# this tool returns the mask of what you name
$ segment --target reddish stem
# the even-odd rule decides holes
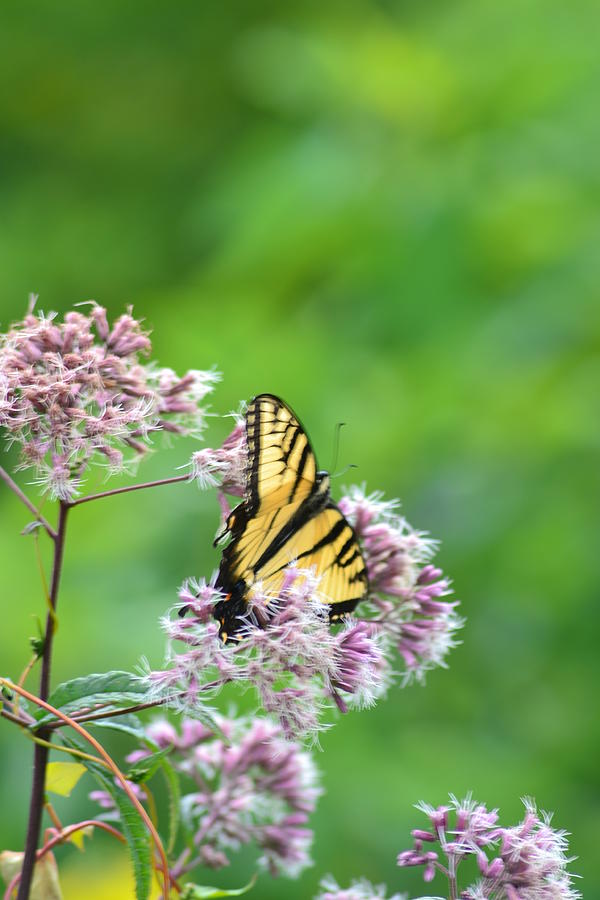
[[[122,772],[102,746],[93,736],[74,720],[38,697],[7,679],[0,678],[0,683],[4,683],[9,689],[13,690],[33,703],[62,720],[65,724],[69,725],[94,748],[118,781],[132,804],[136,808],[146,827],[151,837],[161,861],[162,871],[166,873],[163,894],[164,900],[168,900],[170,883],[167,857],[159,835],[147,812],[134,793]],[[35,863],[35,852],[33,858]]]
[[[121,716],[168,704],[175,697],[164,697],[142,703],[129,707],[104,711],[84,713],[79,715],[73,714],[72,718],[74,722],[83,723],[109,718]],[[199,692],[206,691],[224,685],[228,679],[218,679],[203,685],[199,688]],[[62,727],[65,723],[60,721],[50,723],[47,727],[49,729],[54,729]],[[182,692],[176,696],[183,696],[185,692]]]
[[[54,529],[41,513],[37,510],[35,506],[13,480],[3,467],[0,466],[0,477],[15,494],[34,516],[37,522],[39,522],[53,540],[57,539],[57,533]]]
[[[176,476],[149,482],[136,484],[93,494],[82,497],[71,501],[69,505],[73,507],[95,500],[124,493],[149,488],[191,480],[192,476],[189,474]]]
[[[22,727],[27,728],[31,724],[23,718],[12,713],[2,707],[0,710],[0,715],[10,721]]]
[[[124,836],[114,827],[104,822],[97,820],[85,820],[62,829],[59,833],[52,838],[41,848],[36,852],[36,863],[55,846],[66,841],[71,835],[84,828],[91,826],[100,828],[111,834],[121,842],[126,843]],[[22,872],[18,872],[9,883],[4,895],[4,900],[10,900],[11,895],[17,885],[21,879]]]

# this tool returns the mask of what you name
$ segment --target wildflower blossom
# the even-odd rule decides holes
[[[339,506],[354,527],[360,542],[369,577],[371,611],[369,617],[394,643],[404,663],[404,684],[413,679],[423,681],[425,673],[435,666],[446,666],[445,659],[450,649],[456,645],[455,633],[464,624],[455,611],[457,603],[442,599],[451,593],[450,585],[441,570],[429,563],[436,549],[435,542],[413,529],[397,512],[397,501],[383,501],[380,493],[367,495],[362,488],[354,487],[339,501]]]
[[[366,880],[362,879],[353,881],[349,888],[342,889],[331,876],[323,879],[320,884],[322,890],[313,900],[385,900],[386,896],[386,890],[384,885],[375,886]],[[403,894],[395,894],[388,899],[391,900],[407,900],[407,895]]]
[[[223,492],[239,497],[244,496],[246,485],[246,473],[247,453],[245,429],[241,416],[235,415],[236,425],[218,449],[205,448],[193,454],[191,460],[192,477],[197,480],[201,488],[218,487]]]
[[[259,863],[273,874],[283,873],[293,878],[310,863],[309,851],[313,833],[305,826],[321,792],[317,782],[317,774],[310,755],[296,744],[285,740],[280,726],[264,719],[256,719],[252,722],[245,720],[221,720],[219,724],[229,738],[229,745],[215,737],[197,744],[176,758],[175,765],[195,782],[195,791],[184,798],[185,817],[195,832],[193,840],[196,847],[209,848],[217,866],[221,863],[220,853],[228,857],[229,852],[244,844],[255,842],[263,852]],[[205,851],[203,861],[210,864]]]
[[[449,582],[431,562],[436,543],[410,527],[396,512],[397,501],[384,502],[379,494],[366,495],[363,489],[353,488],[338,505],[355,529],[368,572],[369,596],[342,625],[332,628],[329,622],[329,599],[320,593],[317,573],[299,569],[292,559],[276,594],[259,581],[238,601],[242,612],[236,618],[235,642],[220,646],[214,615],[222,618],[226,600],[212,584],[189,582],[181,594],[179,610],[189,612],[184,620],[167,617],[162,623],[173,647],[176,640],[186,646],[185,653],[170,652],[166,669],[149,674],[157,696],[167,697],[177,708],[191,712],[206,694],[207,684],[216,689],[227,681],[243,681],[254,686],[265,711],[277,716],[286,734],[313,736],[321,728],[322,708],[332,702],[344,713],[350,705],[367,706],[384,694],[392,679],[391,650],[395,647],[401,659],[403,681],[423,680],[425,673],[436,665],[444,666],[448,650],[455,645],[455,631],[463,624],[455,612],[456,603],[445,599],[450,592]],[[192,472],[202,486],[216,486],[224,518],[230,512],[224,493],[245,496],[247,485],[247,445],[243,418],[237,415],[235,427],[219,450],[203,449],[192,456]]]
[[[337,675],[331,680],[334,691],[334,698],[341,710],[345,712],[345,704],[338,691],[345,691],[351,702],[364,706],[373,705],[377,699],[386,692],[391,676],[391,671],[386,655],[387,647],[377,626],[365,621],[354,621],[349,619],[342,631],[336,635],[338,658]]]
[[[171,370],[140,361],[151,352],[151,342],[141,323],[128,312],[109,325],[105,309],[92,302],[87,315],[78,311],[69,311],[61,322],[56,314],[34,313],[35,298],[31,300],[28,315],[0,337],[0,426],[6,429],[9,441],[20,445],[20,469],[33,468],[43,489],[61,500],[70,500],[76,495],[89,463],[103,461],[111,473],[122,470],[128,460],[147,451],[153,433],[159,431],[198,435],[204,425],[205,411],[200,405],[218,377],[214,372],[190,371],[181,378]]]
[[[526,815],[519,825],[508,828],[498,826],[498,812],[473,801],[470,795],[462,801],[451,795],[451,805],[435,808],[420,803],[417,808],[427,815],[431,829],[413,831],[414,845],[412,849],[401,852],[397,860],[399,866],[423,866],[424,881],[430,882],[438,870],[454,880],[459,863],[467,856],[475,856],[482,877],[479,882],[462,890],[460,896],[468,900],[574,900],[581,895],[571,886],[572,877],[566,868],[570,861],[567,855],[568,845],[566,833],[552,828],[550,815],[538,812],[532,800],[525,800]]]
[[[231,853],[244,845],[255,843],[261,851],[260,864],[272,873],[294,877],[310,863],[309,852],[313,833],[306,825],[321,792],[315,767],[310,755],[296,744],[285,740],[280,726],[266,719],[217,719],[227,742],[196,721],[184,719],[179,730],[164,720],[155,721],[147,729],[148,737],[161,748],[173,747],[169,759],[174,768],[188,780],[190,788],[181,798],[183,820],[192,840],[172,868],[171,877],[177,878],[200,865],[218,869],[229,864]],[[139,750],[129,755],[128,762],[134,763],[150,751]],[[93,792],[104,809],[111,804],[101,792]]]
[[[278,717],[284,733],[291,738],[301,735],[312,737],[322,728],[321,715],[323,707],[334,700],[341,709],[346,709],[346,702],[368,703],[385,691],[389,668],[381,642],[368,625],[350,621],[337,631],[330,629],[327,604],[318,596],[318,581],[312,571],[289,567],[279,596],[273,598],[257,589],[253,593],[236,642],[223,644],[219,637],[218,625],[213,617],[216,604],[223,599],[219,591],[205,582],[185,582],[175,612],[185,606],[187,614],[184,618],[174,615],[163,620],[163,627],[171,642],[177,641],[186,646],[184,652],[169,655],[167,668],[149,673],[153,694],[165,698],[178,709],[190,712],[198,708],[204,696],[229,681],[243,682],[254,687],[265,711]]]

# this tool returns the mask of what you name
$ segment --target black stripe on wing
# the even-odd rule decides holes
[[[292,503],[299,485],[303,477],[309,455],[312,453],[308,440],[305,435],[306,442],[303,448],[294,484],[291,493],[289,502]]]
[[[303,433],[300,427],[288,423],[282,444],[283,456],[283,462],[287,465],[289,459],[298,438]],[[288,431],[292,432],[287,449],[285,445]]]
[[[300,530],[315,514],[314,498],[311,494],[299,507],[296,511],[277,533],[256,562],[252,566],[255,573],[259,573],[266,565]],[[308,552],[314,552],[313,548]]]
[[[348,527],[348,523],[341,517],[332,527],[327,534],[323,537],[312,547],[298,554],[297,559],[301,559],[313,554],[331,543]]]
[[[300,486],[304,482],[303,492],[306,493],[306,484],[313,484],[317,468],[316,459],[306,432],[295,414],[283,401],[271,394],[259,394],[251,401],[246,412],[246,430],[248,454],[246,485],[246,500],[248,515],[252,517],[258,514],[262,502],[268,500],[268,495],[281,487],[284,481],[289,483],[289,495],[284,501],[292,504]],[[281,473],[269,479],[273,486],[266,492],[261,481],[265,454],[275,446],[280,453]],[[296,465],[291,464],[294,452],[300,439],[304,442]],[[271,455],[268,465],[275,461]]]
[[[292,518],[265,550],[254,566],[254,572],[268,581],[288,566],[292,557],[273,569],[269,569],[268,563],[275,556],[290,542],[292,546],[304,527],[314,518],[335,512],[335,519],[325,533],[312,545],[293,554],[293,560],[297,563],[307,559],[309,565],[314,565],[319,576],[325,576],[335,570],[340,570],[340,582],[348,587],[352,584],[351,595],[339,599],[331,598],[330,611],[349,612],[368,595],[368,577],[365,563],[354,530],[333,501],[329,501],[324,510],[309,510],[304,504],[298,512],[300,514]],[[324,568],[320,563],[321,552],[331,545],[336,543],[340,537],[344,542],[335,549],[335,555]]]
[[[246,510],[249,517],[255,515],[259,504],[258,482],[260,459],[260,434],[261,430],[260,417],[259,398],[255,398],[248,407],[245,418],[248,456],[247,467],[247,473]]]

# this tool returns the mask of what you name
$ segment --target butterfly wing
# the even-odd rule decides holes
[[[232,541],[224,550],[217,584],[233,598],[255,582],[265,564],[281,547],[292,537],[300,522],[310,517],[310,498],[316,487],[316,460],[305,432],[291,409],[278,398],[269,394],[258,395],[249,405],[246,414],[246,433],[248,452],[246,498],[229,516],[225,534],[231,533]]]
[[[249,516],[260,516],[285,507],[290,507],[309,496],[314,489],[317,471],[316,460],[305,431],[291,409],[278,398],[267,393],[256,397],[249,405],[246,414],[246,425],[248,452],[247,487],[246,505]]]
[[[368,591],[368,581],[365,563],[354,531],[336,505],[330,501],[327,507],[305,522],[264,566],[259,569],[257,575],[261,582],[261,590],[268,595],[278,596],[282,586],[286,567],[292,562],[302,569],[313,569],[319,580],[318,597],[330,606],[330,616],[333,620],[353,610],[360,601],[366,598]]]
[[[329,499],[327,486],[317,476],[316,460],[308,439],[298,419],[282,401],[272,395],[263,394],[255,398],[249,406],[246,417],[248,451],[247,498],[230,515],[226,528],[233,538],[223,553],[217,584],[229,598],[216,608],[216,616],[221,619],[222,633],[231,635],[239,625],[239,617],[245,613],[248,594],[256,583],[267,596],[278,596],[282,583],[286,566],[295,561],[303,568],[313,567],[320,578],[319,593],[330,606],[332,619],[352,610],[368,593],[366,568],[353,530],[338,508]]]

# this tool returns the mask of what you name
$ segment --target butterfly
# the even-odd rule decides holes
[[[216,540],[230,536],[230,542],[224,549],[215,585],[226,597],[215,606],[215,616],[220,623],[220,634],[223,642],[234,637],[248,608],[248,600],[255,585],[269,597],[277,597],[284,580],[286,567],[291,563],[307,569],[313,567],[319,579],[319,596],[329,604],[330,620],[335,621],[353,610],[369,593],[366,567],[354,530],[330,496],[330,475],[317,469],[316,458],[304,429],[290,407],[275,395],[261,394],[254,398],[247,408],[245,419],[248,454],[245,499],[229,515],[224,533]]]

